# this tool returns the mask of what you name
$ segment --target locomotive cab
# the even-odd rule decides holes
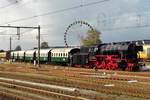
[[[95,56],[95,47],[94,46],[92,47],[82,47],[80,48],[80,52],[74,54],[72,58],[73,58],[72,61],[72,66],[81,67],[88,67],[91,60],[95,58],[94,54]]]

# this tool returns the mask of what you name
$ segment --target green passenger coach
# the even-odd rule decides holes
[[[41,49],[40,52],[40,61],[43,62],[49,62],[50,60],[51,53],[51,49]],[[36,50],[36,58],[38,61],[38,50]]]
[[[62,65],[70,64],[70,63],[72,60],[72,58],[71,58],[73,54],[79,52],[79,48],[50,48],[48,49],[41,49],[40,52],[40,59],[38,57],[38,50],[34,50],[18,51],[12,51],[11,54],[11,59],[15,60],[16,61],[34,62],[35,60],[37,63],[38,59],[40,60],[40,63],[45,63],[47,64],[52,63],[56,64],[54,63],[64,64]]]
[[[25,51],[18,51],[18,60],[23,61],[24,61],[25,57]]]
[[[36,58],[36,50],[29,50],[25,52],[25,61],[34,61]]]
[[[71,58],[70,60],[70,58],[72,54],[79,51],[79,49],[77,48],[54,48],[56,49],[52,49],[51,52],[51,62],[54,63],[60,63],[65,64],[70,63]]]

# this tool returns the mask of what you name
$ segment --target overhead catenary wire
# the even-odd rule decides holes
[[[26,2],[21,2],[18,6],[17,3],[19,2],[14,2],[9,4],[5,6],[0,7],[0,12],[2,10],[3,13],[4,9],[9,8],[7,9],[12,8],[16,8],[17,6],[17,8],[21,6],[22,7],[28,4],[30,4],[28,3],[32,1],[28,1]]]
[[[11,6],[16,4],[19,3],[15,1],[15,2],[10,3],[6,5],[0,7],[0,10]]]
[[[0,25],[7,24],[17,22],[28,20],[39,17],[49,15],[60,13],[71,10],[77,9],[83,7],[95,5],[103,2],[109,1],[111,0],[101,0],[99,1],[94,2],[83,4],[82,4],[75,6],[66,8],[53,11],[40,14],[28,17],[18,19],[14,20],[4,23],[3,23]]]
[[[82,7],[93,5],[103,2],[108,1],[110,0],[102,0],[104,1],[100,0],[102,1],[90,2],[92,3],[83,4],[83,3],[79,5],[71,7],[58,10],[50,12],[44,13],[37,15],[24,18],[13,20],[9,22],[4,23],[2,24],[7,24],[17,22],[31,19],[36,18],[42,16],[44,16],[54,14],[59,13],[70,10],[75,9]],[[113,30],[124,29],[129,29],[130,27],[123,27],[125,28],[120,28],[106,29],[101,29],[104,30],[109,31]],[[148,25],[142,25],[144,26],[139,26],[131,27],[132,28],[148,27],[150,26]],[[16,2],[14,2],[10,4],[11,5],[12,4],[16,4]],[[0,8],[4,8],[2,7],[0,7]],[[8,6],[9,8],[9,4]],[[5,6],[4,7],[5,9]]]
[[[12,6],[16,7],[18,6],[14,6],[20,2],[21,1],[15,1],[13,2],[3,6],[0,6],[0,11],[5,9],[7,8],[14,7]],[[20,6],[22,7],[32,1],[28,1],[26,2],[25,2],[21,4],[17,5]]]
[[[109,31],[122,30],[130,29],[143,28],[149,28],[150,26],[150,24],[140,24],[142,25],[129,26],[118,27],[112,28],[105,28],[107,27],[103,28],[99,28],[103,31]],[[45,25],[41,25],[43,29],[48,29],[50,27],[46,27],[50,25],[47,24]],[[86,19],[89,21],[97,20],[96,19],[96,17],[95,17],[91,19]],[[110,17],[113,18],[119,18],[117,17]],[[63,26],[62,24],[61,28]],[[58,26],[57,25],[57,27],[58,27]],[[98,27],[97,26],[97,28],[98,28]]]

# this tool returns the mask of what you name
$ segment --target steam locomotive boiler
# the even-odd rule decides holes
[[[114,44],[100,44],[98,47],[98,49],[95,56],[96,58],[95,64],[96,68],[105,69],[114,70],[118,69],[131,71],[136,70],[138,70],[141,65],[142,67],[142,63],[140,63],[140,60],[138,56],[139,51],[142,51],[143,50],[142,46],[139,46],[134,43],[122,43],[118,44],[112,43]]]

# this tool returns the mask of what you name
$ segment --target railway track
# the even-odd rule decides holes
[[[60,80],[60,78],[57,78],[57,80],[53,80],[53,78],[50,82],[50,80],[47,76],[47,82],[44,78],[43,82],[41,78],[35,77],[30,76],[32,78],[28,78],[30,77],[28,76],[23,76],[19,78],[19,76],[16,76],[9,73],[8,73],[4,75],[6,77],[7,74],[9,77],[12,76],[14,76],[10,78],[12,78],[15,77],[21,79],[35,82],[39,82],[43,83],[52,84],[64,86],[69,87],[75,87],[81,89],[91,90],[96,91],[100,93],[103,93],[117,95],[126,95],[134,97],[146,98],[150,98],[149,93],[150,93],[150,89],[144,90],[145,86],[145,85],[137,83],[133,84],[128,83],[127,81],[125,82],[113,80],[97,79],[99,80],[88,79],[78,78],[72,77],[67,80],[63,79],[64,80]],[[115,86],[110,87],[106,87],[104,86],[108,84],[114,84]],[[88,96],[84,94],[86,98]],[[40,81],[37,80],[41,79],[40,80]],[[41,76],[42,78],[42,75]],[[25,77],[27,78],[24,78]]]
[[[65,67],[64,65],[64,67],[60,66],[45,65],[41,65],[41,68],[39,69],[31,64],[24,64],[20,63],[22,64],[9,64],[7,65],[6,63],[6,66],[10,66],[12,67],[7,67],[7,68],[0,65],[0,70],[8,71],[12,70],[10,71],[15,71],[17,70],[19,72],[32,72],[32,73],[36,71],[34,70],[38,70],[40,73],[40,71],[43,72],[43,71],[46,72],[52,72],[54,70],[57,72],[61,73],[63,70],[67,73],[77,74],[76,73],[83,75],[100,75],[104,73],[105,72],[107,74],[115,74],[117,73],[119,75],[123,75],[132,76],[130,77],[134,76],[149,77],[150,77],[150,73],[148,72],[136,72],[120,71],[104,70],[100,70],[96,71],[92,69],[80,68]],[[31,66],[29,67],[26,66]]]
[[[80,68],[74,69],[76,68],[45,68],[37,69],[32,67],[32,68],[13,67],[13,70],[15,71],[19,68],[18,72],[13,72],[12,73],[11,67],[6,69],[4,67],[3,71],[0,71],[0,77],[8,79],[24,80],[28,82],[38,83],[45,84],[53,85],[70,88],[74,88],[74,91],[68,91],[57,89],[52,88],[48,89],[48,88],[34,86],[30,84],[17,83],[17,82],[14,83],[15,87],[19,88],[22,88],[18,86],[28,87],[32,89],[34,89],[51,92],[56,94],[55,96],[51,96],[52,94],[49,96],[57,99],[57,95],[58,95],[58,97],[63,99],[64,97],[59,96],[59,94],[62,94],[67,96],[76,97],[80,97],[79,100],[85,99],[108,100],[114,100],[114,98],[117,100],[124,99],[122,98],[128,97],[137,100],[145,100],[150,99],[150,87],[148,74],[147,72],[145,76],[143,71],[142,74],[138,73],[136,73],[136,78],[133,73],[132,75],[133,72],[125,72],[126,74],[122,72],[118,71],[116,71],[117,73],[109,71],[100,71],[96,72],[92,70],[88,69],[83,69],[79,70]],[[0,82],[4,88],[8,88],[8,86],[2,84],[6,83],[10,84],[7,79],[7,82],[1,79]],[[138,81],[134,83],[130,82],[128,82],[132,80],[136,80]],[[43,94],[46,92],[42,93],[39,94],[41,94],[45,97],[46,96],[47,98],[47,94]],[[37,92],[33,92],[31,93],[38,94],[38,92]],[[109,97],[106,95],[109,94]],[[120,95],[119,96],[119,97],[116,96]],[[144,88],[147,87],[146,89]],[[20,91],[23,89],[19,90]]]
[[[4,78],[0,78],[0,87],[1,91],[7,95],[6,93],[13,94],[12,96],[11,94],[11,99],[15,99],[26,98],[37,100],[83,100],[98,99],[104,99],[104,97],[97,96],[91,98],[90,95],[92,94],[85,94],[84,92],[88,93],[90,91],[86,90],[82,90],[74,88],[69,87],[65,87],[61,86],[51,85],[39,83],[31,82],[27,81],[23,81],[14,79]],[[19,97],[15,97],[16,94]],[[82,91],[82,94],[79,92]],[[94,94],[96,95],[96,93]],[[89,99],[88,98],[89,96]]]

